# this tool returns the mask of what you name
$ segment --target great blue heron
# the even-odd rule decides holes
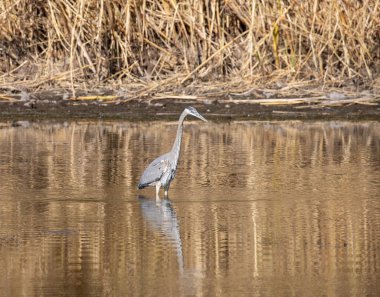
[[[176,138],[172,147],[171,151],[159,157],[152,161],[149,165],[144,171],[141,177],[138,186],[139,190],[148,186],[156,186],[156,198],[159,198],[159,192],[161,186],[165,189],[165,197],[167,197],[171,181],[174,179],[178,162],[180,152],[180,148],[182,139],[183,127],[183,121],[187,115],[191,115],[200,119],[204,121],[208,121],[201,115],[200,115],[196,109],[192,107],[185,108],[180,117],[178,126],[177,131]]]

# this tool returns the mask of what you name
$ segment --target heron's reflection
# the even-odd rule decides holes
[[[169,198],[163,199],[151,199],[144,196],[139,195],[138,197],[143,217],[154,230],[158,232],[162,235],[166,237],[176,250],[179,268],[182,274],[184,268],[182,244],[179,225],[175,211],[172,206]]]

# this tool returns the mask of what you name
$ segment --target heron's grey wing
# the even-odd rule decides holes
[[[138,187],[140,189],[150,185],[160,180],[164,173],[169,169],[169,165],[168,154],[166,154],[159,157],[152,161],[144,171],[140,179],[140,181]]]

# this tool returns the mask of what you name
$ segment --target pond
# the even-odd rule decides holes
[[[176,133],[176,122],[76,122],[19,122],[16,128],[2,123],[0,131],[0,296],[378,296],[380,283],[380,122],[302,122],[298,121],[206,123],[199,121],[185,122],[182,150],[176,177],[173,182],[167,199],[156,200],[154,188],[136,190],[140,175],[151,160],[170,149]]]

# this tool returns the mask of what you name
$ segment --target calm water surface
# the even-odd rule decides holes
[[[153,188],[137,192],[136,186],[143,169],[154,158],[170,149],[176,129],[176,123],[79,122],[26,124],[22,127],[1,126],[0,132],[0,296],[380,296],[380,122],[262,122],[204,123],[186,122],[181,157],[176,178],[172,184],[169,200],[155,201]]]

